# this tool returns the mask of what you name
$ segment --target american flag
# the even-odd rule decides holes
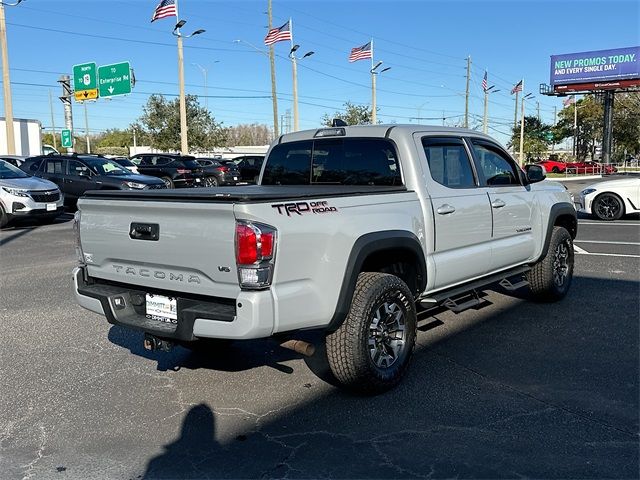
[[[523,81],[524,80],[521,80],[512,88],[511,93],[512,94],[519,92],[520,92],[524,89],[522,87]]]
[[[567,107],[568,106],[574,103],[575,103],[575,96],[572,95],[567,98],[563,100],[563,106]]]
[[[371,41],[359,47],[352,48],[349,56],[349,62],[353,62],[364,59],[368,59],[372,58],[372,54]]]
[[[155,9],[152,17],[151,22],[156,20],[173,16],[177,16],[176,5],[176,0],[161,0]]]
[[[487,75],[487,71],[485,71],[484,76],[482,82],[482,87],[484,92],[486,92],[488,87]]]
[[[264,40],[264,44],[268,46],[280,41],[291,40],[292,38],[290,26],[290,21],[287,21],[285,24],[278,28],[274,28],[270,29],[267,35]]]

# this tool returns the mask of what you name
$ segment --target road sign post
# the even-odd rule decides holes
[[[82,101],[92,99],[96,99],[98,96],[98,87],[97,68],[95,62],[90,62],[73,66],[74,88],[74,94],[76,101]]]
[[[61,132],[61,146],[64,148],[72,148],[73,146],[73,142],[72,133],[70,129],[63,129]]]
[[[132,89],[130,62],[121,62],[115,64],[100,66],[98,69],[98,91],[100,97],[110,97],[130,94]]]

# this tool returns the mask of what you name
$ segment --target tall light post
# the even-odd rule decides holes
[[[204,82],[205,102],[205,108],[208,112],[208,81],[207,83],[208,76],[208,72],[210,68],[206,68],[201,65],[197,63],[192,63],[192,65],[196,66],[203,74],[204,78]],[[212,63],[220,63],[218,62],[220,61],[216,60]]]
[[[294,132],[299,130],[298,98],[297,79],[297,61],[308,57],[316,53],[312,51],[307,52],[300,58],[296,58],[295,52],[301,47],[297,44],[294,45],[292,45],[289,55],[292,63],[293,85],[293,130]]]
[[[0,47],[2,59],[2,70],[5,122],[6,127],[7,149],[7,154],[12,155],[16,154],[15,144],[12,103],[8,51],[6,29],[6,24],[4,6],[17,6],[24,0],[18,0],[13,3],[4,2],[0,0]]]
[[[519,156],[519,161],[520,165],[524,165],[524,154],[523,150],[524,144],[524,136],[525,114],[525,101],[534,98],[533,94],[529,93],[522,96],[521,105],[521,124],[520,133]]]
[[[490,93],[496,93],[501,90],[494,90],[495,85],[493,85],[484,90],[484,103],[483,126],[483,133],[486,134],[488,133],[488,98]]]
[[[186,20],[179,20],[175,26],[172,34],[177,37],[178,55],[179,92],[180,114],[181,153],[187,156],[189,152],[188,145],[188,134],[187,129],[186,106],[184,78],[184,66],[183,43],[183,38],[189,38],[205,32],[205,29],[199,29],[188,35],[181,35],[181,28],[186,24]]]
[[[376,93],[376,76],[386,71],[390,70],[391,67],[387,67],[383,69],[379,72],[377,70],[383,63],[382,61],[378,61],[371,69],[370,71],[372,78],[372,107],[371,122],[374,126],[377,122],[377,116]]]

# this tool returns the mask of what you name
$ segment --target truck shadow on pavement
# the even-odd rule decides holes
[[[146,350],[143,346],[144,333],[132,331],[118,326],[112,326],[108,333],[108,339],[114,344],[127,349],[133,354],[157,362],[157,371],[178,371],[183,368],[192,370],[203,369],[208,369],[229,372],[237,372],[265,366],[271,367],[281,372],[289,374],[293,373],[293,368],[280,363],[287,361],[300,358],[296,353],[282,348],[271,339],[243,341],[237,341],[221,348],[202,349],[194,351],[178,346],[167,352]]]
[[[432,326],[418,335],[418,346],[408,375],[397,389],[375,397],[361,397],[316,384],[318,393],[276,411],[262,414],[240,411],[255,420],[250,428],[238,428],[231,411],[241,410],[234,405],[218,405],[198,399],[186,411],[179,436],[148,462],[143,478],[513,478],[518,477],[555,478],[637,478],[638,467],[639,309],[638,282],[576,277],[568,298],[556,304],[525,303],[518,299],[486,309],[458,314],[440,312],[431,319]],[[247,369],[264,362],[264,352],[253,356],[250,344],[243,344],[228,361]],[[215,399],[216,385],[210,386],[209,395]],[[625,308],[610,308],[624,301]],[[219,367],[233,368],[222,360]],[[133,353],[144,354],[131,344]],[[189,354],[180,358],[189,364]]]

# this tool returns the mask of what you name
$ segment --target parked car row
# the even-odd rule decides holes
[[[547,172],[552,173],[592,174],[612,174],[617,172],[617,168],[615,166],[591,161],[573,162],[565,162],[560,160],[549,159],[536,163],[539,165],[543,166]]]
[[[22,217],[38,217],[49,221],[64,212],[64,205],[74,207],[79,197],[89,190],[140,190],[193,187],[211,187],[255,183],[262,164],[263,156],[245,156],[227,161],[215,158],[200,158],[171,154],[139,154],[131,158],[121,157],[107,158],[100,155],[65,154],[49,154],[32,157],[0,156],[0,228],[14,219]]]

